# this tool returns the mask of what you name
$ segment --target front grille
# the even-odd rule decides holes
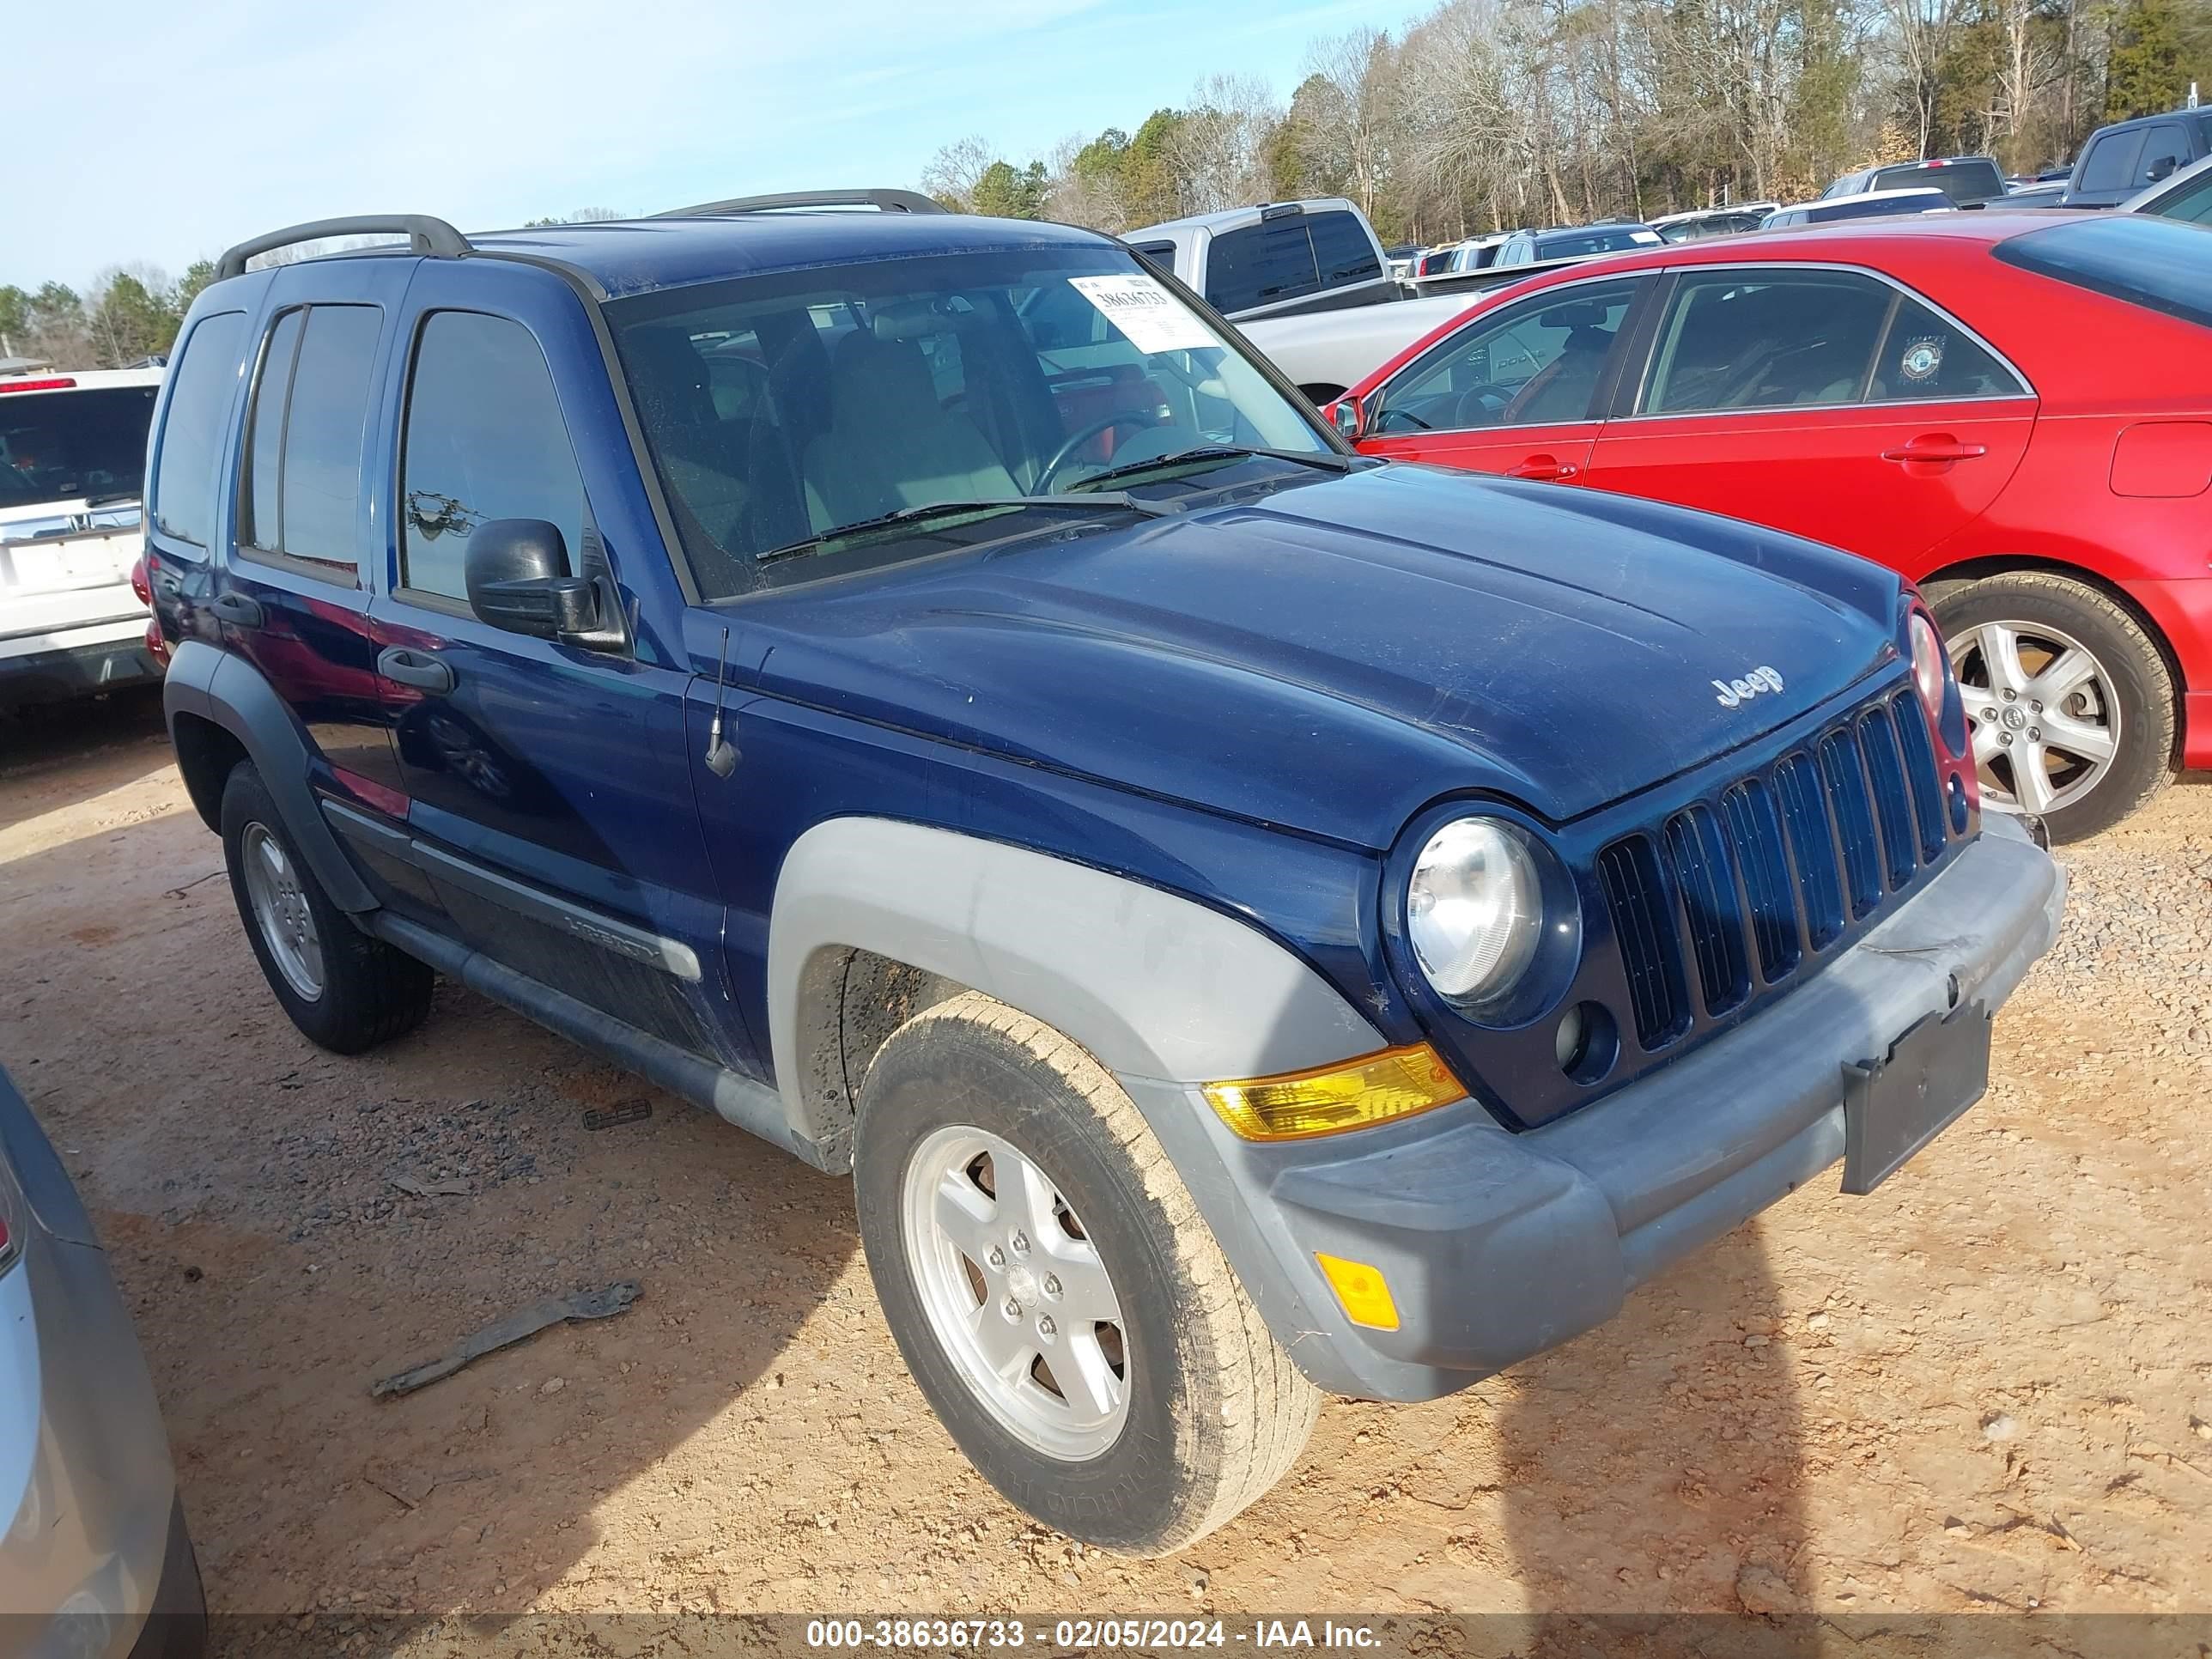
[[[1802,970],[1854,926],[1869,920],[1945,849],[1942,787],[1923,712],[1910,690],[1869,704],[1757,774],[1730,781],[1713,804],[1696,803],[1674,812],[1653,830],[1635,832],[1608,843],[1597,856],[1599,877],[1621,956],[1638,1041],[1648,1052],[1680,1039],[1694,1023],[1689,998],[1693,982],[1705,1015],[1717,1018],[1745,1004],[1759,983],[1773,987]]]

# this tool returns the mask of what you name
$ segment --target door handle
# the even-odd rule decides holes
[[[451,692],[456,681],[451,665],[432,653],[394,646],[382,650],[376,661],[379,673],[394,682],[434,693]]]
[[[1913,438],[1903,447],[1882,451],[1882,459],[1895,463],[1942,464],[1983,457],[1988,453],[1984,445],[1959,441],[1947,434],[1925,434]]]
[[[216,595],[210,602],[210,610],[220,619],[244,627],[258,628],[264,624],[265,618],[264,609],[258,602],[246,595],[227,591]]]
[[[1535,481],[1565,481],[1577,475],[1580,469],[1576,464],[1561,462],[1553,455],[1543,453],[1528,456],[1509,471],[1508,476],[1520,479]]]

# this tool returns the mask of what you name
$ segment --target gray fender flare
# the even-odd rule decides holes
[[[1061,1031],[1117,1075],[1158,1139],[1249,1296],[1303,1370],[1322,1387],[1356,1391],[1324,1333],[1342,1325],[1311,1262],[1302,1260],[1271,1195],[1274,1149],[1238,1140],[1192,1085],[1315,1068],[1387,1047],[1384,1037],[1312,969],[1255,928],[1182,896],[1065,860],[945,830],[879,818],[845,817],[815,825],[795,842],[779,874],[769,933],[769,1041],[784,1109],[794,1134],[824,1148],[823,1166],[839,1170],[849,1160],[850,1127],[815,1115],[822,1076],[813,1047],[836,1042],[836,966],[850,950],[867,951],[993,996]]]
[[[770,1040],[776,1075],[796,1126],[805,1119],[803,1077],[810,963],[842,946],[869,951],[984,992],[1056,1028],[1115,1073],[1180,1084],[1263,1076],[1316,1066],[1386,1047],[1384,1040],[1336,991],[1283,947],[1252,927],[1186,898],[1069,860],[946,830],[878,817],[841,817],[813,826],[794,842],[779,873],[771,916],[768,969]]]
[[[323,817],[309,783],[312,750],[305,729],[265,678],[250,663],[200,641],[186,640],[176,647],[164,682],[164,715],[174,744],[178,716],[189,714],[228,732],[244,748],[278,806],[287,830],[333,902],[348,913],[361,914],[378,908],[378,902],[342,850]]]

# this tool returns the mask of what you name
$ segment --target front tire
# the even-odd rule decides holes
[[[2039,571],[2012,571],[1970,582],[1936,585],[1929,596],[1963,692],[1985,806],[2041,815],[2053,843],[2081,841],[2110,828],[2147,804],[2172,774],[2177,705],[2172,677],[2157,645],[2133,615],[2099,590],[2070,579]]]
[[[428,1007],[435,977],[429,967],[362,932],[334,904],[294,842],[265,784],[251,762],[240,762],[228,775],[220,812],[227,867],[241,922],[270,988],[295,1025],[314,1043],[338,1054],[356,1054],[398,1036],[421,1022]]]
[[[1276,1344],[1237,1281],[1175,1169],[1129,1097],[1091,1055],[1048,1026],[974,992],[919,1014],[894,1033],[874,1060],[860,1092],[855,1147],[856,1197],[863,1244],[887,1321],[915,1380],[969,1461],[1012,1504],[1078,1540],[1129,1553],[1158,1555],[1187,1545],[1237,1515],[1280,1479],[1304,1446],[1321,1398]]]

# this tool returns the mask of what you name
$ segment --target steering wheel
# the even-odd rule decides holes
[[[1058,473],[1081,446],[1094,437],[1121,427],[1137,431],[1152,430],[1155,423],[1150,417],[1130,411],[1117,411],[1085,424],[1064,441],[1038,472],[1033,493],[1051,494],[1049,487]]]

